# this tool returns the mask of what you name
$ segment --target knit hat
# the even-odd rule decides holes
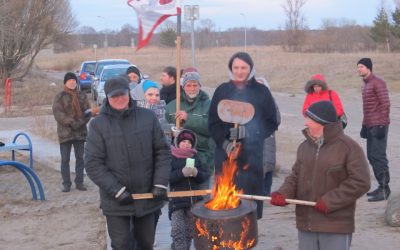
[[[130,89],[129,87],[129,83],[127,79],[123,77],[119,76],[118,77],[114,77],[109,79],[105,82],[104,89],[105,93],[108,98],[119,95],[123,95],[128,94]]]
[[[175,138],[175,146],[178,147],[179,147],[179,143],[184,140],[189,140],[191,142],[192,146],[192,148],[195,148],[197,142],[197,138],[195,133],[192,131],[187,129],[183,129]]]
[[[129,75],[131,73],[133,73],[137,75],[138,77],[138,82],[139,84],[141,80],[141,76],[140,71],[137,67],[132,65],[133,66],[129,66],[126,71],[126,74]]]
[[[322,100],[324,101],[319,101],[312,104],[308,108],[305,113],[306,116],[318,123],[325,126],[325,125],[336,122],[338,118],[337,119],[337,115],[336,110],[331,101],[330,101]]]
[[[62,83],[66,84],[67,81],[71,79],[73,79],[77,82],[78,80],[76,75],[74,74],[76,73],[68,72],[64,75],[64,82]]]
[[[372,72],[372,68],[373,66],[372,62],[370,58],[361,58],[357,63],[357,65],[360,64],[364,65],[366,67]]]
[[[159,88],[158,84],[150,80],[146,80],[143,82],[142,89],[143,87],[143,92],[146,93],[146,91],[150,88],[155,88],[159,89]]]
[[[305,91],[306,93],[310,93],[314,92],[314,88],[313,90],[314,85],[318,85],[322,87],[322,90],[326,90],[328,89],[327,84],[323,75],[321,74],[315,74],[317,75],[313,75],[309,81],[308,80],[305,86]]]
[[[248,53],[244,52],[238,52],[233,55],[232,56],[229,61],[228,66],[229,70],[232,71],[232,66],[234,59],[238,58],[239,59],[247,63],[250,67],[250,72],[253,68],[254,64],[252,59]]]
[[[200,80],[200,76],[198,72],[196,71],[186,71],[188,72],[183,71],[185,72],[182,77],[181,86],[184,87],[187,82],[191,80],[195,81],[199,83],[201,86]]]

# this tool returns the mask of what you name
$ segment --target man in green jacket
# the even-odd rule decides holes
[[[300,144],[297,153],[297,158],[290,174],[279,189],[271,195],[271,204],[279,206],[286,206],[286,198],[316,201],[315,207],[296,205],[296,225],[298,230],[299,244],[299,250],[317,249],[321,250],[332,249],[350,249],[352,234],[355,228],[355,215],[356,201],[370,189],[370,175],[367,161],[362,149],[354,140],[344,134],[342,126],[337,117],[335,108],[330,101],[319,101],[309,106],[305,113],[305,124],[307,128],[303,130],[306,140]]]
[[[175,123],[177,118],[181,121],[182,128],[191,130],[195,132],[198,138],[198,142],[196,148],[200,161],[207,165],[212,173],[214,169],[214,151],[215,145],[208,132],[208,113],[210,105],[210,98],[201,88],[200,75],[195,68],[185,69],[183,74],[181,83],[183,90],[180,97],[180,110],[176,113],[176,100],[171,101],[166,107],[166,118],[169,123]],[[205,188],[209,187],[209,182],[206,182]]]

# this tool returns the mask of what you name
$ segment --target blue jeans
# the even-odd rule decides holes
[[[61,173],[63,181],[63,186],[71,186],[70,171],[70,154],[73,145],[75,156],[76,161],[75,170],[76,176],[74,180],[75,184],[83,184],[84,162],[83,158],[84,152],[84,140],[74,140],[72,141],[60,143],[61,163]]]
[[[270,196],[271,190],[273,179],[273,171],[270,171],[265,174],[263,181],[263,195],[266,196]]]

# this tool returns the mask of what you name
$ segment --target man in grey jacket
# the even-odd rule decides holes
[[[106,217],[112,249],[130,249],[134,238],[140,250],[153,249],[153,245],[155,233],[154,213],[162,207],[167,196],[167,192],[171,162],[170,148],[155,114],[150,110],[137,107],[129,94],[129,85],[125,78],[117,77],[107,81],[104,88],[107,98],[98,116],[90,123],[85,150],[85,167],[88,175],[95,184],[99,186],[100,192],[101,209]],[[154,198],[145,200],[133,200],[131,194],[152,192]]]

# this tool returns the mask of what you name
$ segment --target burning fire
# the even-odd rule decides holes
[[[238,250],[249,249],[255,246],[256,240],[252,235],[254,226],[249,218],[245,217],[240,223],[241,229],[230,228],[227,230],[222,225],[228,221],[222,218],[219,222],[214,222],[205,220],[203,223],[199,217],[195,222],[197,231],[197,235],[199,238],[203,237],[209,240],[208,248],[213,250],[226,249]],[[212,199],[204,204],[207,209],[214,210],[228,210],[237,208],[240,204],[240,198],[236,195],[244,193],[242,190],[236,190],[236,186],[234,183],[234,178],[237,172],[237,167],[236,160],[240,150],[240,144],[229,156],[227,161],[223,163],[221,175],[217,176],[215,182],[212,194]]]
[[[217,250],[221,248],[226,249],[230,249],[239,250],[248,249],[254,246],[255,242],[255,238],[248,239],[249,237],[247,235],[249,231],[249,228],[251,225],[250,219],[246,217],[242,223],[242,229],[240,232],[240,240],[236,241],[232,240],[225,240],[219,241],[224,238],[224,230],[218,230],[218,235],[213,235],[212,232],[208,231],[206,222],[202,225],[200,219],[196,219],[196,227],[198,232],[198,236],[210,238],[213,244],[212,246],[212,250]],[[237,238],[235,235],[231,238]]]
[[[236,158],[240,151],[240,144],[229,156],[228,160],[223,163],[221,175],[216,177],[215,183],[212,194],[212,199],[204,205],[205,207],[211,210],[224,210],[233,209],[239,206],[240,200],[236,194],[243,194],[242,190],[236,190],[236,186],[233,181],[237,171]]]

